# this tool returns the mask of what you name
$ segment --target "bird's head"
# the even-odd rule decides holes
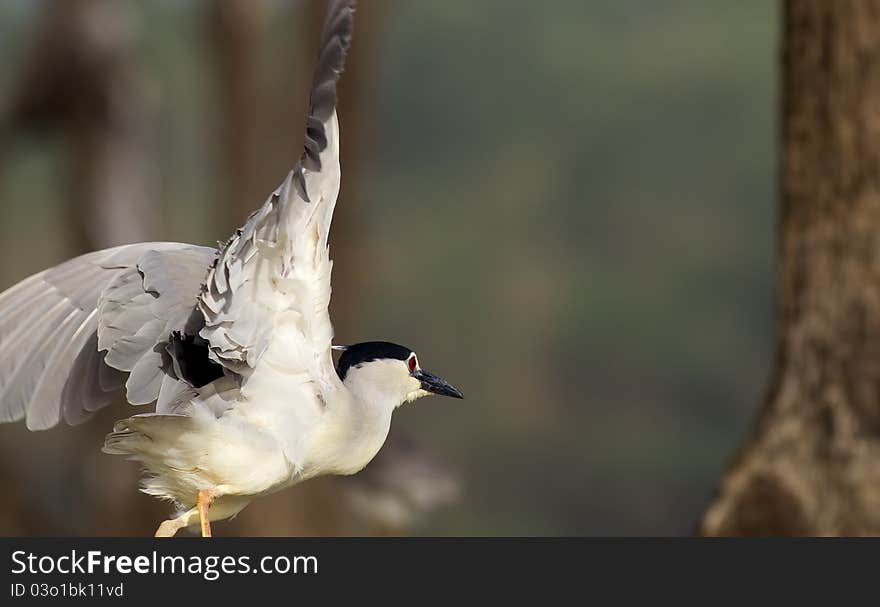
[[[421,368],[417,355],[410,348],[387,342],[365,342],[349,346],[335,346],[334,348],[342,351],[337,367],[338,375],[349,390],[363,400],[377,404],[382,403],[389,403],[395,406],[432,394],[461,398],[463,393],[440,377]]]

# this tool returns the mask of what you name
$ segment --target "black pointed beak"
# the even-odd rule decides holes
[[[421,388],[426,391],[434,394],[456,398],[463,399],[463,393],[443,379],[429,372],[420,369],[413,372],[412,376],[421,382]]]

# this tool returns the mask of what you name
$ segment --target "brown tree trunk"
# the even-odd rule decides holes
[[[784,18],[783,107],[778,333],[776,366],[769,393],[753,432],[730,471],[723,478],[718,495],[705,514],[700,530],[703,535],[880,535],[880,3],[875,0],[786,0]]]
[[[260,105],[263,98],[257,72],[259,47],[262,30],[262,15],[264,8],[260,0],[218,0],[211,5],[212,34],[217,70],[218,98],[221,119],[219,123],[221,133],[219,182],[222,190],[219,194],[225,214],[223,226],[231,230],[241,225],[249,215],[269,192],[260,192],[255,181],[254,158],[257,115],[266,109]]]
[[[155,238],[158,233],[155,200],[150,188],[156,170],[150,160],[149,147],[150,100],[148,79],[134,53],[133,16],[118,3],[108,0],[54,0],[46,6],[45,23],[33,49],[10,110],[3,120],[3,143],[9,145],[11,136],[44,130],[64,134],[69,149],[70,181],[68,211],[78,252]]]

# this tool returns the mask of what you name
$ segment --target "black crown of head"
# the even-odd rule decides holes
[[[339,359],[337,370],[339,377],[344,380],[347,373],[350,368],[369,361],[387,359],[406,360],[412,352],[409,348],[389,342],[378,341],[360,343],[349,346],[345,349]]]

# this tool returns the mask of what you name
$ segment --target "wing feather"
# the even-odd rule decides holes
[[[63,415],[63,410],[55,405],[60,401],[71,367],[70,361],[76,359],[94,333],[97,325],[96,310],[92,311],[84,316],[82,312],[77,318],[78,324],[66,343],[55,349],[47,360],[45,368],[30,398],[33,407],[46,407],[53,410],[45,417],[51,421],[50,427],[58,422],[58,416]]]
[[[31,397],[34,393],[56,349],[67,343],[81,323],[84,315],[82,311],[76,309],[66,312],[57,325],[52,327],[46,335],[42,345],[32,349],[7,388],[0,396],[0,402],[7,404],[14,410],[27,410],[26,419],[28,429],[43,429],[53,425],[52,419],[57,417],[51,411],[52,407],[43,402],[31,401]]]
[[[93,412],[111,403],[124,385],[125,375],[103,363],[104,353],[97,349],[97,333],[93,331],[77,356],[64,385],[61,400],[63,417],[68,425],[76,425],[89,419]],[[117,374],[114,384],[101,385],[99,366]]]
[[[246,378],[258,363],[273,337],[280,318],[294,319],[301,334],[301,368],[316,380],[335,376],[330,350],[333,334],[329,314],[331,262],[327,248],[329,230],[340,182],[338,121],[336,113],[337,95],[336,87],[351,40],[354,5],[353,0],[332,0],[328,5],[310,97],[303,151],[300,161],[275,191],[222,248],[209,273],[198,304],[206,323],[199,334],[209,342],[211,359]]]
[[[163,385],[162,345],[174,330],[184,330],[193,311],[202,281],[215,254],[215,249],[175,243],[140,243],[83,255],[34,275],[0,293],[0,423],[26,418],[29,429],[52,428],[62,418],[70,424],[83,422],[94,411],[110,403],[121,388],[126,385],[133,404],[144,404],[156,400]]]
[[[63,418],[69,423],[78,423],[109,402],[124,384],[129,401],[136,405],[158,399],[159,411],[176,410],[190,388],[166,368],[163,352],[172,332],[195,330],[208,342],[208,356],[242,378],[224,378],[236,386],[249,375],[272,339],[279,318],[294,322],[299,336],[292,345],[305,386],[336,377],[330,353],[332,330],[329,313],[331,263],[326,245],[340,181],[336,86],[351,39],[354,0],[329,0],[311,92],[302,157],[283,183],[220,250],[173,243],[143,243],[83,255],[27,279],[0,294],[0,422],[26,418],[29,428],[49,428]]]

